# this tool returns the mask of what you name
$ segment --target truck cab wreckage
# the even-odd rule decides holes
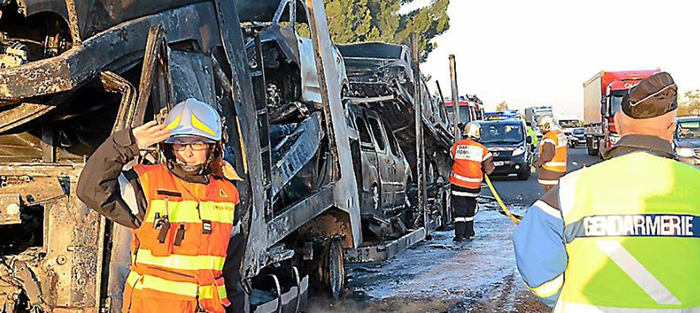
[[[247,240],[241,274],[251,296],[251,306],[257,312],[297,311],[304,307],[310,286],[338,298],[345,283],[344,261],[376,261],[391,257],[451,220],[448,186],[450,134],[443,104],[430,97],[417,67],[415,48],[385,44],[374,56],[352,55],[352,49],[335,47],[330,39],[322,0],[206,1],[9,0],[0,2],[0,312],[120,312],[122,290],[130,262],[128,230],[105,219],[79,201],[74,191],[86,158],[114,131],[138,126],[150,120],[161,120],[173,104],[192,96],[214,106],[225,119],[226,157],[245,180],[238,183],[242,201],[239,208]],[[160,159],[158,150],[145,152],[139,162],[154,162]],[[384,59],[379,63],[368,62],[369,58]]]

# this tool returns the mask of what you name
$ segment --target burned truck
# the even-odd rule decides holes
[[[401,100],[401,128],[385,117],[381,102],[369,107],[350,94],[354,86],[338,49],[330,41],[322,0],[206,1],[10,0],[0,2],[0,312],[118,312],[121,308],[121,294],[130,261],[129,249],[130,231],[105,219],[76,199],[75,188],[86,158],[114,131],[134,127],[151,120],[161,120],[174,104],[191,96],[215,107],[224,118],[226,158],[245,179],[237,184],[243,199],[239,208],[247,241],[240,272],[254,311],[297,311],[303,307],[311,285],[337,298],[345,285],[344,260],[372,259],[382,249],[375,244],[390,240],[411,243],[426,235],[430,221],[444,222],[445,201],[437,199],[444,186],[432,173],[442,176],[438,141],[426,138],[428,164],[430,219],[418,200],[417,145],[410,146],[412,99]],[[393,179],[379,172],[379,181],[388,182],[384,197],[366,193],[364,165],[371,156],[356,123],[360,115],[369,124],[374,146],[381,136],[391,151]],[[443,136],[429,114],[421,114],[421,127],[427,128],[431,139]],[[137,162],[157,162],[161,157],[159,150],[146,151]],[[419,106],[434,107],[427,96]],[[375,162],[375,170],[385,166]]]

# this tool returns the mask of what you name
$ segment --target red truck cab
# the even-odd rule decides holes
[[[584,84],[584,121],[586,125],[586,134],[588,150],[589,154],[598,154],[600,147],[609,148],[616,144],[620,137],[614,122],[614,115],[621,110],[622,98],[629,89],[637,85],[641,80],[661,71],[659,68],[652,70],[612,71],[601,71]]]
[[[483,103],[475,96],[467,99],[461,97],[458,103],[459,107],[460,128],[467,124],[469,122],[483,119]],[[448,114],[451,122],[452,121],[453,107],[453,101],[450,100],[445,102],[446,110]]]

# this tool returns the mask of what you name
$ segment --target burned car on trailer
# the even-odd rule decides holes
[[[402,220],[396,216],[406,212],[405,208],[410,207],[407,195],[407,190],[413,179],[411,169],[407,159],[392,131],[377,112],[360,106],[349,104],[349,128],[356,130],[359,137],[361,152],[360,157],[355,160],[355,165],[360,167],[360,197],[364,226],[380,239],[395,239],[406,233],[408,229]]]
[[[296,110],[319,110],[321,105],[320,81],[317,72],[314,49],[311,39],[300,35],[300,30],[308,30],[305,5],[301,0],[283,0],[281,1],[265,1],[261,2],[237,1],[239,5],[244,31],[247,36],[246,51],[253,66],[262,60],[257,59],[255,48],[255,36],[259,37],[264,68],[266,95],[271,121],[275,123],[287,119]],[[337,76],[328,78],[338,81],[345,91],[348,87],[348,81],[343,60],[338,49],[333,46],[334,66],[338,68]],[[279,3],[276,8],[271,5]],[[299,109],[300,105],[307,107]]]
[[[397,233],[402,229],[420,226],[420,221],[416,217],[417,189],[415,168],[417,170],[414,96],[420,93],[422,108],[422,122],[425,134],[424,141],[427,169],[427,180],[428,196],[432,214],[443,217],[442,223],[449,223],[449,194],[446,188],[450,167],[450,159],[447,153],[452,141],[445,109],[438,99],[430,96],[424,78],[416,82],[413,69],[411,53],[407,46],[375,42],[358,44],[340,45],[339,49],[344,58],[350,87],[347,93],[349,100],[361,109],[350,110],[357,116],[375,116],[382,122],[377,125],[361,125],[355,115],[354,128],[358,130],[363,149],[371,149],[373,144],[378,156],[386,149],[397,160],[391,163],[388,170],[396,173],[394,178],[386,182],[399,193],[389,199],[380,201],[386,205],[387,200],[394,205],[391,210],[385,210],[383,214],[367,214],[376,225],[393,225],[396,217],[400,217],[406,227],[399,227],[388,233]],[[371,182],[362,183],[362,199],[376,198],[375,185]],[[386,132],[388,142],[386,147],[377,142],[376,134]],[[409,171],[404,173],[400,170],[401,158],[407,161]],[[380,198],[389,197],[386,192],[379,192]],[[379,232],[375,230],[373,233],[386,236],[387,231]],[[396,146],[394,150],[392,139],[396,139]],[[368,136],[363,128],[370,128]]]
[[[425,81],[415,82],[410,50],[407,46],[377,42],[341,45],[339,49],[345,61],[351,86],[348,96],[356,97],[371,97],[393,95],[399,95],[407,100],[411,100],[418,85],[424,91],[423,95],[426,99],[423,103],[423,115],[440,128],[447,128],[449,121],[444,105],[439,105],[439,100],[430,96]]]

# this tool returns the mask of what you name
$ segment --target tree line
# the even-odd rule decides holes
[[[425,61],[429,54],[438,46],[431,40],[449,29],[449,18],[446,11],[451,0],[434,0],[428,5],[404,14],[398,13],[402,6],[411,3],[415,0],[324,0],[330,31],[333,41],[337,44],[344,44],[364,42],[379,41],[397,44],[410,44],[410,35],[414,33],[418,34],[420,57],[421,61]]]

